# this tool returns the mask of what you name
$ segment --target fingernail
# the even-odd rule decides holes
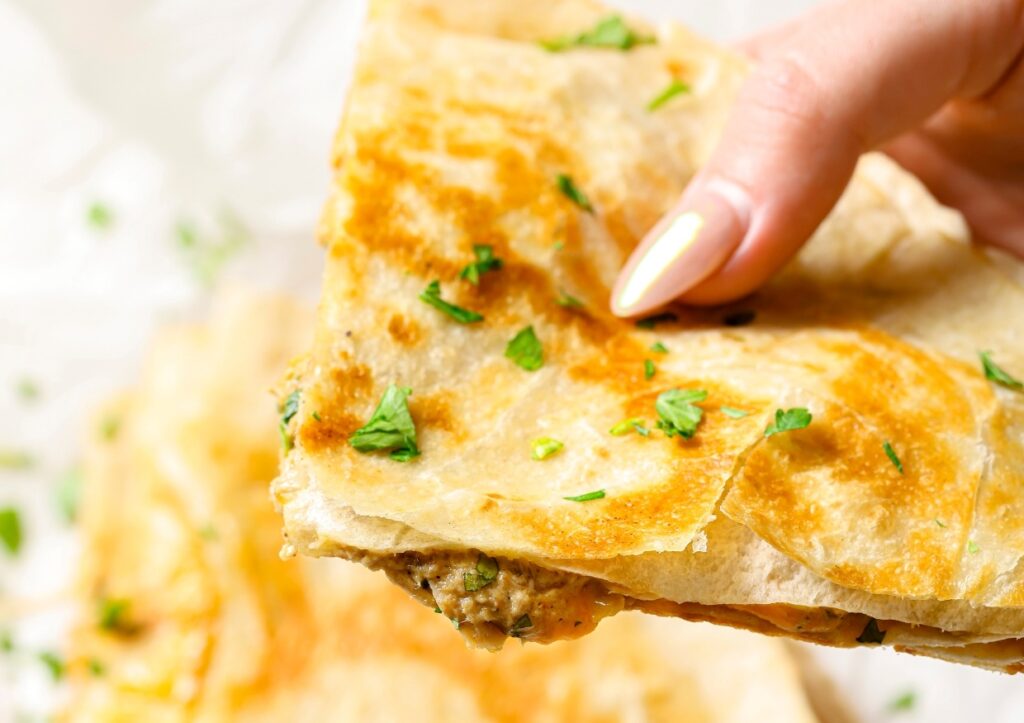
[[[633,253],[614,287],[612,309],[619,316],[633,316],[661,306],[697,285],[720,267],[740,244],[749,226],[750,202],[747,192],[734,183],[713,179],[687,191],[680,210],[661,221],[647,236]]]

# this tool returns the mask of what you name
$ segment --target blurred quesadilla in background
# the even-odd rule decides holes
[[[105,408],[89,442],[83,505],[83,620],[76,631],[67,664],[72,693],[68,718],[86,721],[396,721],[597,721],[637,719],[656,721],[816,721],[792,659],[780,642],[707,626],[622,616],[588,639],[541,648],[513,646],[497,655],[467,648],[436,614],[419,606],[384,579],[358,567],[331,560],[278,560],[279,520],[267,498],[267,486],[275,471],[279,445],[269,388],[292,353],[308,341],[312,316],[285,301],[236,295],[222,302],[211,326],[167,329],[154,347],[140,386]]]
[[[702,620],[833,645],[878,645],[1016,673],[1024,663],[1024,344],[1024,297],[1019,262],[987,256],[971,246],[963,221],[883,156],[866,156],[837,210],[786,272],[756,296],[722,311],[672,309],[634,324],[608,314],[609,288],[630,250],[677,197],[711,149],[745,70],[745,62],[675,26],[651,28],[586,0],[383,0],[373,3],[335,152],[335,186],[321,225],[327,265],[315,342],[279,390],[284,467],[272,490],[286,522],[286,554],[345,557],[380,569],[479,645],[498,648],[508,635],[539,642],[578,637],[623,608]]]

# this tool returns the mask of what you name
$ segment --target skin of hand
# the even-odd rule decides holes
[[[690,183],[678,203],[641,242],[621,272],[612,294],[612,311],[621,316],[642,315],[674,299],[697,305],[720,304],[742,297],[763,284],[797,252],[835,205],[850,179],[860,154],[881,149],[920,178],[940,201],[963,212],[976,239],[1024,257],[1024,0],[842,0],[823,6],[785,26],[748,41],[743,47],[756,61],[709,162]]]

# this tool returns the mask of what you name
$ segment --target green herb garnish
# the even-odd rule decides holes
[[[497,560],[481,553],[478,558],[474,571],[464,573],[464,587],[467,592],[473,592],[481,589],[494,582],[497,577],[499,570],[499,566]]]
[[[986,379],[987,379],[1007,388],[1018,391],[1024,390],[1024,382],[1012,376],[1004,370],[991,359],[991,352],[986,351],[979,354]]]
[[[56,654],[52,652],[47,651],[39,653],[38,658],[47,668],[52,678],[55,682],[60,680],[64,675],[66,668],[64,661]]]
[[[0,542],[9,555],[13,556],[17,555],[21,547],[23,534],[21,520],[19,511],[12,507],[7,507],[0,510]]]
[[[901,475],[904,474],[904,468],[902,463],[895,451],[890,441],[886,440],[883,446],[886,455],[892,463],[897,469]]]
[[[660,324],[674,322],[678,320],[678,316],[670,311],[661,313],[642,318],[634,322],[637,328],[649,330],[653,329]]]
[[[187,266],[201,285],[208,288],[212,287],[226,264],[241,252],[249,242],[251,236],[248,230],[235,215],[225,209],[219,216],[219,227],[217,232],[211,234],[201,233],[194,221],[181,221],[175,226],[174,233],[176,244]]]
[[[545,49],[551,52],[560,52],[576,48],[594,48],[615,49],[627,51],[637,45],[655,43],[655,38],[648,36],[642,36],[630,29],[618,15],[612,15],[602,19],[590,30],[574,35],[569,35],[554,39],[541,41],[540,45]]]
[[[323,421],[318,411],[314,410],[311,414],[311,416],[315,421],[319,422]]]
[[[26,377],[19,380],[15,386],[15,390],[19,398],[25,402],[31,402],[37,400],[40,395],[40,389],[36,382],[31,379]]]
[[[780,409],[776,410],[775,421],[767,427],[764,433],[764,437],[770,437],[780,433],[802,429],[808,427],[812,420],[812,415],[806,408],[792,408],[784,411]]]
[[[117,438],[121,425],[121,420],[118,416],[108,415],[101,421],[99,429],[99,434],[102,440],[110,442]]]
[[[534,460],[543,460],[559,452],[564,447],[563,443],[555,439],[548,437],[542,437],[531,441],[531,455]]]
[[[105,599],[100,601],[98,612],[98,623],[100,628],[110,632],[129,633],[135,629],[128,621],[127,616],[131,603],[125,599]]]
[[[83,481],[82,469],[77,466],[66,471],[58,481],[56,491],[56,505],[63,519],[69,524],[73,523],[77,519]]]
[[[947,526],[944,522],[937,518],[934,521],[939,527],[945,529]]]
[[[673,79],[665,88],[648,103],[647,108],[649,112],[654,111],[661,107],[677,96],[683,94],[689,93],[691,89],[689,85],[677,79]]]
[[[556,182],[560,191],[573,202],[581,208],[588,212],[592,213],[594,209],[586,195],[576,186],[571,178],[565,174],[558,174],[556,177]]]
[[[523,630],[533,627],[533,624],[528,614],[522,614],[513,624],[509,633],[512,637],[520,637]]]
[[[645,380],[651,380],[655,375],[657,370],[654,362],[649,359],[644,359],[644,376]]]
[[[689,390],[671,389],[659,395],[655,404],[655,408],[660,418],[656,425],[670,438],[678,435],[686,439],[692,438],[703,416],[703,410],[693,404],[707,399],[707,392],[703,390]]]
[[[861,633],[856,639],[857,642],[864,644],[881,644],[884,640],[885,636],[885,632],[878,627],[877,620],[871,618]]]
[[[894,699],[887,705],[887,709],[891,712],[896,713],[909,711],[913,709],[916,703],[916,694],[912,691],[908,691]]]
[[[967,546],[967,550],[969,554],[976,554],[979,552],[980,548],[974,540],[968,540]]]
[[[104,665],[97,659],[93,658],[88,661],[88,669],[91,675],[95,677],[98,677],[103,675],[105,671]]]
[[[2,629],[0,632],[0,653],[5,654],[11,653],[14,649],[14,640],[11,631],[7,629]]]
[[[651,345],[650,350],[659,353],[664,354],[668,354],[669,352],[668,348],[660,341],[658,341]]]
[[[583,308],[584,306],[583,302],[577,298],[560,289],[559,291],[559,295],[556,299],[556,303],[564,308]]]
[[[606,495],[604,488],[590,492],[574,496],[563,497],[565,500],[577,502],[585,502],[594,500],[603,499]]]
[[[749,416],[750,412],[726,406],[720,407],[720,411],[730,418],[739,419]]]
[[[103,230],[112,226],[114,219],[113,213],[109,206],[99,201],[93,201],[86,210],[86,220],[89,225],[96,229]]]
[[[349,443],[360,452],[389,451],[391,458],[400,461],[407,461],[419,455],[415,426],[408,408],[407,398],[412,393],[411,389],[400,387],[393,384],[387,388],[367,424],[349,436]]]
[[[439,280],[433,280],[419,296],[422,301],[446,314],[456,321],[463,324],[479,322],[484,318],[481,314],[460,307],[443,300],[440,295],[441,291]]]
[[[494,256],[493,246],[487,245],[474,245],[473,250],[476,260],[465,267],[460,273],[460,278],[467,280],[474,285],[478,285],[481,275],[490,271],[495,271],[500,270],[503,266],[503,261]]]
[[[650,432],[645,426],[645,420],[642,418],[631,418],[621,421],[614,426],[608,431],[614,436],[622,436],[630,433],[635,432],[645,437],[649,436]]]
[[[537,337],[532,326],[528,326],[518,332],[506,347],[505,356],[522,368],[528,371],[535,371],[543,367],[543,351],[541,343]]]
[[[31,468],[34,464],[34,458],[26,452],[18,450],[0,449],[0,469],[15,470],[23,470]]]
[[[298,412],[301,393],[300,390],[295,390],[286,397],[284,401],[279,407],[279,412],[281,415],[281,422],[287,425]]]

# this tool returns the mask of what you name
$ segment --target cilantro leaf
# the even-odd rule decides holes
[[[991,352],[985,351],[979,353],[981,360],[984,373],[987,379],[1007,388],[1018,391],[1024,390],[1024,382],[1012,376],[1004,370],[991,359]]]
[[[608,431],[614,436],[622,436],[635,431],[637,433],[645,437],[649,436],[650,432],[645,426],[645,420],[642,418],[630,418],[619,422]]]
[[[522,614],[513,624],[509,632],[512,637],[521,637],[524,630],[533,627],[533,623],[528,614]]]
[[[647,108],[648,112],[653,112],[667,103],[678,95],[690,93],[691,89],[689,85],[677,79],[674,79],[648,103]]]
[[[651,380],[655,375],[657,370],[654,362],[649,359],[644,359],[644,374],[645,380]]]
[[[974,540],[968,540],[967,546],[967,550],[969,554],[977,554],[980,550],[980,548]]]
[[[287,424],[296,415],[298,411],[301,392],[297,389],[288,395],[279,408],[282,423]]]
[[[556,177],[556,182],[560,191],[568,198],[582,209],[593,214],[594,209],[587,196],[576,186],[571,178],[565,174],[558,174]]]
[[[0,542],[7,551],[9,555],[13,556],[17,555],[21,547],[23,534],[21,520],[19,511],[12,507],[0,509]]]
[[[39,652],[38,656],[41,663],[46,666],[54,682],[59,681],[64,675],[66,670],[66,666],[63,660],[55,653],[49,651]]]
[[[619,15],[612,15],[602,19],[591,29],[576,35],[569,35],[554,39],[541,41],[541,46],[551,52],[559,52],[582,47],[613,49],[627,51],[640,44],[650,44],[656,42],[653,37],[639,35],[628,27]]]
[[[895,466],[901,475],[904,474],[904,468],[900,459],[894,449],[890,441],[886,440],[883,446],[885,453],[894,466]]]
[[[531,441],[531,455],[534,460],[543,460],[559,452],[564,447],[563,443],[555,439],[548,437],[543,437]]]
[[[590,492],[574,496],[567,496],[562,498],[566,500],[577,502],[585,502],[594,500],[603,499],[606,495],[604,488]]]
[[[37,383],[30,378],[24,377],[18,381],[15,387],[15,391],[20,399],[25,402],[33,402],[39,398],[41,391]]]
[[[387,388],[367,424],[353,433],[349,438],[349,443],[357,450],[364,453],[376,451],[390,451],[393,460],[405,462],[419,455],[415,426],[408,408],[407,398],[412,393],[410,388],[404,388],[391,384]]]
[[[483,588],[494,582],[498,575],[499,567],[497,560],[481,553],[478,558],[477,562],[473,571],[464,573],[464,587],[467,592],[474,592]]]
[[[99,201],[95,201],[89,205],[86,211],[86,222],[95,229],[102,230],[109,228],[114,223],[114,215],[109,206]]]
[[[136,628],[128,621],[128,613],[130,606],[130,601],[123,599],[105,599],[100,601],[98,613],[98,623],[100,628],[107,631],[127,634],[133,632]]]
[[[456,321],[463,324],[480,322],[484,318],[480,313],[465,309],[445,301],[441,297],[440,281],[434,279],[419,296],[422,301],[446,314]]]
[[[482,274],[492,271],[500,270],[503,266],[503,261],[494,256],[493,246],[488,245],[474,245],[473,250],[476,261],[464,267],[460,273],[460,278],[467,280],[474,285],[478,285]]]
[[[808,427],[812,420],[812,415],[806,408],[792,408],[784,411],[781,409],[776,410],[775,421],[767,427],[764,433],[765,438],[784,432],[802,429]]]
[[[887,709],[893,713],[909,711],[913,709],[916,703],[916,694],[912,691],[908,691],[894,699],[888,704]]]
[[[107,415],[100,423],[99,433],[102,440],[109,442],[115,440],[120,431],[121,425],[121,419],[113,415]]]
[[[35,462],[34,458],[29,454],[20,450],[0,449],[0,469],[15,470],[23,470],[31,468]]]
[[[692,438],[703,416],[703,410],[692,403],[704,401],[707,397],[707,392],[703,390],[689,390],[671,389],[659,395],[655,404],[655,408],[660,418],[656,425],[670,438],[678,435],[686,439]]]
[[[881,644],[884,640],[886,632],[879,629],[877,619],[871,618],[866,625],[861,633],[856,639],[857,642],[864,644]]]
[[[726,406],[720,407],[720,411],[729,417],[735,419],[740,419],[749,416],[750,412]]]
[[[59,511],[64,520],[69,524],[73,523],[77,518],[83,480],[81,467],[72,467],[58,481],[56,493],[56,503]]]
[[[542,346],[531,325],[519,331],[507,345],[504,357],[511,359],[515,364],[528,371],[535,371],[543,367],[543,351]]]
[[[668,354],[669,352],[668,348],[660,340],[651,345],[650,350],[659,353],[664,354]]]
[[[577,298],[569,294],[563,290],[559,289],[559,295],[556,300],[556,303],[564,308],[583,308],[584,306],[583,302]]]

